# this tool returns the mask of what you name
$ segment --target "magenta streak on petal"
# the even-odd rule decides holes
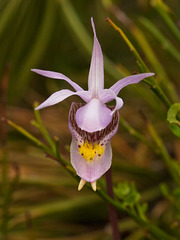
[[[83,130],[84,130],[88,132],[92,132],[99,131],[105,128],[111,121],[112,120],[111,111],[109,108],[107,108],[105,104],[100,101],[96,98],[93,98],[91,101],[84,106],[78,109],[76,113],[76,120],[78,127],[79,127]]]
[[[112,151],[110,143],[111,142],[107,143],[104,153],[102,157],[95,160],[89,161],[85,160],[79,153],[79,151],[75,140],[73,137],[70,149],[71,157],[71,161],[72,165],[76,171],[78,176],[79,176],[83,179],[88,182],[93,182],[100,178],[106,171],[110,168],[112,159]]]
[[[45,76],[49,78],[58,79],[64,80],[70,84],[76,91],[83,91],[83,89],[77,84],[64,75],[63,74],[51,71],[36,69],[31,69],[31,71],[32,71],[43,76]]]
[[[96,36],[95,26],[94,25],[93,18],[91,18],[91,22],[94,34],[94,42],[92,55],[90,68],[88,80],[88,90],[92,92],[93,96],[94,97],[98,97],[98,93],[104,88],[104,69],[103,56],[102,52],[101,47],[98,40]]]
[[[104,136],[100,141],[99,145],[103,145],[102,144],[104,145],[108,142],[110,142],[111,138],[115,135],[118,129],[119,123],[119,114],[120,113],[116,112],[117,115],[114,117],[111,123],[112,124],[111,127],[112,127],[111,131],[108,131],[108,129],[105,130],[105,132]]]
[[[145,78],[149,77],[154,75],[154,73],[141,73],[143,74],[132,75],[124,78],[116,82],[110,89],[117,95],[118,95],[119,91],[126,86],[130,84],[134,84],[139,82]]]
[[[35,109],[38,110],[39,110],[46,107],[51,106],[56,104],[73,95],[77,95],[83,99],[83,100],[87,102],[88,101],[91,99],[91,93],[87,91],[84,91],[74,92],[70,90],[66,89],[62,90],[61,90],[54,93],[46,100]]]

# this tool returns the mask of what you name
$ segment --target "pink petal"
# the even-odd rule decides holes
[[[36,69],[31,69],[31,71],[32,71],[43,76],[45,76],[49,78],[58,79],[64,80],[70,84],[76,91],[83,91],[83,89],[77,84],[64,75],[63,74],[51,71]]]
[[[112,151],[111,147],[110,142],[107,144],[103,155],[101,158],[96,159],[89,161],[88,161],[82,157],[79,153],[78,146],[77,148],[77,143],[73,137],[70,150],[71,158],[71,163],[74,168],[76,171],[78,176],[79,176],[83,179],[88,182],[93,182],[100,178],[106,171],[110,168],[112,160]]]
[[[104,88],[104,69],[103,56],[102,52],[101,47],[98,40],[96,36],[96,32],[93,20],[93,18],[91,18],[91,22],[94,34],[94,42],[92,55],[90,68],[88,80],[88,90],[92,92],[93,93],[93,97],[98,97],[98,93]]]
[[[76,113],[76,122],[78,126],[79,127],[83,130],[87,131],[88,132],[92,132],[99,131],[105,128],[111,121],[112,120],[111,111],[109,108],[107,108],[105,104],[100,101],[96,98],[93,98],[91,101],[84,106],[78,109]]]
[[[138,74],[129,76],[122,79],[116,82],[110,89],[117,95],[118,95],[119,91],[126,86],[130,84],[134,84],[139,82],[145,78],[149,77],[154,75],[154,73],[141,73],[143,74]]]
[[[123,105],[123,100],[121,98],[117,97],[115,93],[110,89],[103,89],[103,90],[100,94],[99,99],[101,102],[106,103],[113,100],[116,100],[116,105],[112,112],[111,111],[111,115],[117,110],[119,110]]]
[[[117,97],[115,98],[116,104],[116,105],[112,112],[111,113],[112,116],[116,110],[118,110],[123,106],[123,102],[122,98]]]
[[[51,106],[56,104],[73,95],[77,95],[81,97],[84,101],[89,101],[91,98],[91,93],[87,91],[74,92],[70,90],[66,89],[62,90],[61,90],[54,93],[46,100],[35,109],[38,110],[39,110],[46,107]]]

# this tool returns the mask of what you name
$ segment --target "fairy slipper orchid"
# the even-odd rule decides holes
[[[88,81],[88,90],[86,91],[77,84],[64,75],[60,73],[44,70],[32,69],[32,71],[44,76],[51,78],[64,80],[70,84],[74,89],[76,91],[73,91],[66,89],[55,92],[45,101],[35,109],[38,110],[56,104],[73,95],[77,95],[83,99],[85,103],[72,103],[69,115],[69,128],[72,135],[72,141],[70,150],[71,158],[71,162],[78,175],[80,176],[81,180],[78,187],[78,191],[84,186],[86,182],[90,182],[94,192],[96,189],[96,181],[110,168],[112,159],[112,151],[110,143],[111,139],[118,130],[119,116],[118,110],[123,106],[123,100],[117,96],[121,89],[130,84],[137,83],[145,78],[152,76],[155,73],[146,73],[129,76],[116,82],[113,86],[108,89],[104,89],[104,68],[102,51],[98,40],[96,34],[93,18],[91,18],[91,22],[94,35],[94,42],[89,74]],[[115,106],[107,107],[106,103],[113,100],[117,101],[116,102]]]

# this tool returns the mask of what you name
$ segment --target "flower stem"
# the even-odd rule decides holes
[[[121,239],[120,236],[118,228],[118,222],[117,213],[115,208],[110,202],[109,204],[109,216],[112,228],[112,232],[113,234],[114,240],[119,240]],[[111,167],[106,173],[105,175],[106,179],[107,191],[108,195],[113,199],[114,197],[112,181],[112,176]]]
[[[122,29],[117,26],[111,19],[107,17],[106,19],[109,24],[119,33],[128,46],[130,50],[133,54],[135,57],[139,68],[141,72],[150,72],[150,71],[146,65],[138,52],[134,46],[122,30]],[[165,105],[168,109],[171,105],[171,103],[170,101],[163,91],[159,86],[157,82],[154,77],[150,77],[150,80],[148,80],[144,79],[143,81],[150,86],[151,89],[159,98]],[[180,58],[179,59],[180,61]]]
[[[100,190],[96,192],[106,201],[112,204],[116,209],[125,213],[132,217],[139,225],[151,233],[151,235],[155,237],[157,239],[162,240],[177,240],[177,238],[173,236],[171,236],[167,233],[162,230],[162,229],[148,221],[141,218],[129,209],[125,209],[119,202],[113,199],[103,191],[101,190]]]
[[[150,133],[153,139],[160,151],[160,153],[165,164],[170,174],[174,180],[175,183],[180,187],[179,170],[178,165],[176,160],[172,159],[167,150],[162,140],[158,134],[152,123],[148,120],[147,123],[148,130]]]
[[[147,231],[153,236],[157,239],[162,240],[177,240],[177,237],[170,235],[160,228],[152,223],[148,221],[143,219],[139,216],[132,212],[131,209],[124,208],[122,204],[118,201],[114,199],[113,198],[112,183],[111,170],[109,170],[106,174],[108,193],[108,194],[102,189],[97,189],[96,193],[103,199],[119,211],[125,213],[131,217],[143,228]],[[70,165],[69,163],[65,164],[65,160],[61,157],[59,153],[57,155],[57,152],[55,153],[50,149],[41,143],[40,140],[38,143],[36,137],[32,138],[32,136],[19,126],[14,124],[11,125],[11,126],[31,140],[31,141],[35,143],[47,153],[47,157],[48,157],[56,161],[64,167],[65,167],[66,171],[68,172],[79,182],[80,179],[76,174],[74,170]],[[119,240],[120,240],[120,235],[118,236],[118,228],[116,227],[117,231],[117,236],[118,238],[113,238]],[[58,147],[58,142],[56,139],[56,150],[58,150],[57,145]],[[116,223],[117,227],[117,218],[116,216],[114,227]],[[93,191],[90,185],[86,185],[92,190],[90,191]],[[110,196],[110,188],[111,190],[112,196]],[[110,173],[110,178],[109,176]]]

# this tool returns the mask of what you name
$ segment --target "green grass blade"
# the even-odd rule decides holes
[[[160,42],[162,49],[166,50],[170,54],[180,63],[180,51],[174,47],[174,45],[166,38],[152,22],[148,19],[143,17],[144,18],[140,18],[140,21],[142,25],[148,29],[151,34]]]
[[[161,0],[151,0],[151,5],[155,8],[166,24],[170,30],[173,34],[176,39],[180,42],[180,31],[172,19],[170,15],[171,14],[173,13],[169,7]]]

